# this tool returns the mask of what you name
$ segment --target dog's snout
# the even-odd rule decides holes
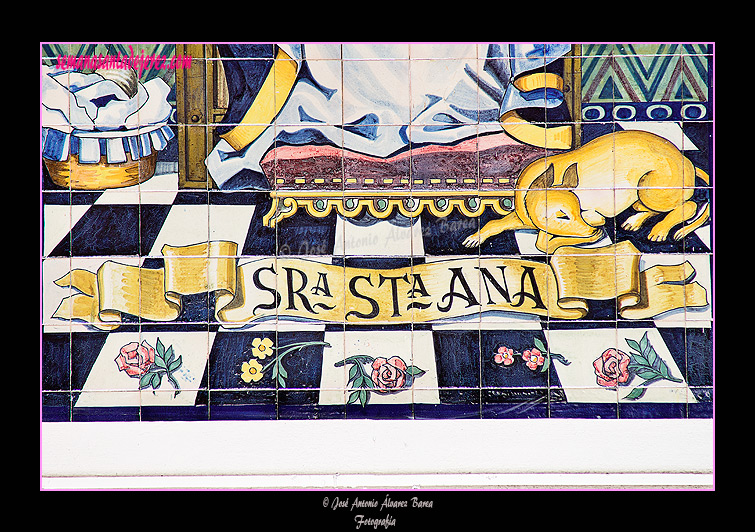
[[[582,219],[589,225],[595,227],[601,226],[605,224],[605,218],[599,213],[593,209],[588,209],[586,210],[582,210],[581,213]]]

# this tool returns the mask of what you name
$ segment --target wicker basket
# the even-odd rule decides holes
[[[105,154],[101,156],[99,163],[91,164],[79,163],[77,154],[69,155],[68,160],[58,161],[42,158],[53,182],[59,186],[76,190],[97,190],[126,187],[147,181],[154,175],[157,161],[157,151],[153,150],[151,154],[136,160],[132,159],[130,153],[126,153],[127,161],[122,163],[107,163]]]

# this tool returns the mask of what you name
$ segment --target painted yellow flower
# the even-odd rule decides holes
[[[252,342],[252,346],[253,350],[252,352],[253,356],[260,359],[264,359],[268,356],[273,354],[273,341],[269,338],[255,338]]]
[[[243,381],[247,383],[256,382],[260,380],[263,376],[262,370],[262,366],[256,359],[252,359],[247,362],[242,362],[242,372],[241,377]]]

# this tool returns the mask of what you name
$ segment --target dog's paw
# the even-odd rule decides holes
[[[645,213],[636,213],[629,217],[622,223],[621,227],[626,230],[631,231],[636,231],[640,229],[644,224],[652,215]]]
[[[650,232],[647,237],[649,241],[656,242],[662,242],[666,240],[668,236],[669,230],[663,227],[655,226]]]
[[[678,230],[673,234],[673,238],[675,241],[679,241],[683,239],[690,231],[691,230],[687,227],[682,227],[682,228]]]
[[[483,240],[478,232],[473,234],[469,236],[463,241],[462,246],[469,248],[475,247],[481,244]]]
[[[631,215],[621,226],[622,228],[628,231],[632,231],[633,232],[638,230],[642,225],[642,221],[638,219]]]

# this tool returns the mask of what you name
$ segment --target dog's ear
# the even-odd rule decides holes
[[[553,164],[550,164],[548,167],[541,175],[534,179],[529,188],[530,190],[545,189],[550,187],[553,185],[555,173]]]
[[[579,183],[579,177],[577,171],[577,163],[575,162],[570,165],[565,171],[563,177],[562,184],[558,187],[567,188],[576,188]]]

